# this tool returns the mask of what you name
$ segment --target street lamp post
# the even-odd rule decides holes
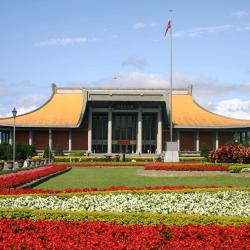
[[[16,154],[15,150],[16,152],[15,143],[15,124],[16,126],[15,121],[15,120],[17,113],[17,109],[16,111],[15,106],[13,110],[12,109],[13,119],[13,167],[15,167],[15,152]]]

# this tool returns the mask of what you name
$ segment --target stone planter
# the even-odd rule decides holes
[[[26,159],[27,165],[27,167],[30,167],[32,162],[32,161],[28,159],[27,161]]]
[[[37,161],[33,160],[31,162],[31,167],[35,167],[36,166],[36,162]]]
[[[36,167],[39,167],[40,165],[40,160],[37,160],[36,163]]]
[[[8,169],[12,170],[14,166],[13,161],[8,161],[7,164]]]
[[[22,161],[18,161],[18,167],[21,168],[23,167],[24,162]]]
[[[0,163],[0,171],[3,170],[4,166],[4,162],[2,160]]]

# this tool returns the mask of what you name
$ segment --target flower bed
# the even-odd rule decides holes
[[[144,170],[159,170],[176,171],[228,171],[229,169],[230,168],[226,165],[201,165],[175,164],[149,164],[151,165],[146,165],[144,166]]]
[[[68,193],[78,193],[87,192],[108,191],[129,191],[150,190],[201,190],[216,189],[232,189],[232,187],[212,186],[205,186],[201,187],[197,186],[159,186],[137,187],[115,186],[111,186],[113,187],[105,188],[77,188],[71,189],[73,188],[68,188],[64,190],[58,190],[36,189],[31,188],[23,189],[0,189],[0,195],[11,195],[32,194],[49,194]]]
[[[67,164],[67,166],[82,167],[123,167],[144,166],[145,164],[145,162],[105,162],[97,162],[79,163],[74,163],[70,162],[72,163],[58,163],[61,164]]]
[[[15,220],[3,219],[0,222],[0,234],[2,237],[0,244],[0,249],[95,249],[199,249],[247,249],[250,243],[249,232],[250,226],[246,225],[238,227],[232,226],[198,226],[188,225],[183,227],[158,225],[156,226],[143,226],[139,225],[129,226],[125,226],[111,223],[99,222],[78,222],[46,221]]]
[[[27,171],[22,171],[20,172],[3,175],[0,176],[0,189],[4,189],[9,188],[16,187],[22,184],[27,183],[40,178],[63,170],[67,168],[67,166],[65,165],[54,165],[52,164],[47,166],[34,169]]]
[[[230,190],[232,191],[196,192],[173,192],[143,192],[109,193],[83,193],[80,195],[72,195],[32,196],[8,197],[2,196],[0,199],[0,208],[21,208],[44,209],[78,211],[97,211],[120,212],[152,212],[168,214],[175,213],[182,213],[208,215],[233,216],[238,216],[245,217],[250,216],[250,210],[249,206],[250,202],[250,192],[244,191]]]

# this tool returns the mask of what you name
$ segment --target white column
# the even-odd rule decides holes
[[[181,131],[177,130],[177,139],[178,151],[180,151],[180,132]]]
[[[32,145],[32,129],[30,127],[29,132],[29,145]]]
[[[112,152],[112,110],[113,109],[109,108],[108,115],[108,152],[106,153],[111,154]]]
[[[51,151],[52,149],[52,130],[53,129],[49,128],[49,145]]]
[[[142,109],[143,108],[139,107],[138,114],[138,121],[137,136],[137,154],[141,154],[142,152]]]
[[[13,145],[12,144],[12,140],[13,142],[12,137],[12,133],[13,135],[12,130],[13,129],[10,129],[9,138],[9,144]]]
[[[215,148],[218,149],[219,147],[219,133],[220,132],[216,131],[216,135],[215,144]]]
[[[199,131],[196,131],[196,151],[200,151],[199,140]]]
[[[69,137],[68,146],[68,150],[69,152],[72,151],[72,131],[70,127],[69,132]]]
[[[161,108],[160,108],[157,115],[157,122],[158,126],[157,133],[157,153],[160,154],[162,153],[162,115]]]
[[[92,151],[92,110],[90,106],[89,108],[88,123],[88,152],[91,153]]]

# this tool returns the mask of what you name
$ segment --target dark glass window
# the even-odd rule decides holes
[[[95,113],[92,116],[92,140],[93,138],[92,145],[92,151],[95,153],[107,153],[107,143],[108,123],[108,116],[107,114]]]

